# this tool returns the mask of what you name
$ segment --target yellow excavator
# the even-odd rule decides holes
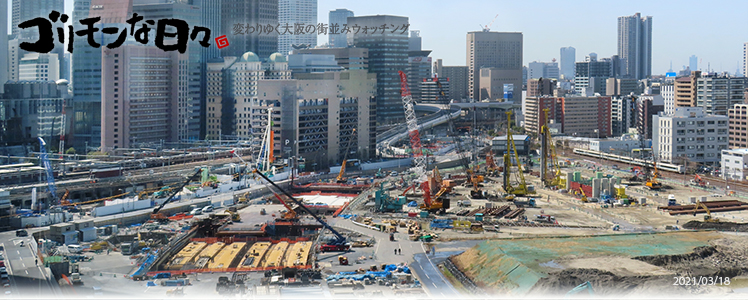
[[[579,190],[581,194],[581,201],[586,203],[587,201],[588,203],[588,199],[583,189],[580,186]]]
[[[348,143],[341,166],[341,168],[337,177],[336,180],[337,183],[346,183],[347,181],[343,176],[346,168],[347,160],[348,153],[350,152],[350,147],[354,138],[356,137],[355,132],[356,134],[356,129],[354,128],[349,139]]]
[[[706,213],[704,217],[704,221],[707,222],[719,222],[719,219],[715,217],[713,218],[711,215],[710,211],[707,206],[703,203],[699,201],[700,202],[696,202],[693,213],[694,217],[700,207],[703,208]]]
[[[653,162],[654,169],[654,173],[652,177],[651,178],[647,178],[646,185],[649,189],[654,190],[658,190],[662,188],[662,183],[661,183],[657,180],[659,173],[657,169],[656,162]]]

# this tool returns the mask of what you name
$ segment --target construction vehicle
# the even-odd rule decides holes
[[[339,264],[342,265],[349,265],[349,262],[347,257],[342,255],[338,257]]]
[[[375,178],[384,178],[385,176],[385,174],[383,173],[381,168],[380,167],[375,175]]]
[[[694,217],[696,215],[699,208],[703,208],[706,213],[704,217],[704,221],[707,222],[719,222],[719,219],[715,217],[713,218],[711,215],[709,208],[703,203],[699,201],[695,203],[695,205],[693,213]]]
[[[499,167],[496,165],[492,151],[490,151],[486,156],[486,174],[490,176],[499,176],[500,174]]]
[[[536,206],[536,202],[534,198],[530,198],[526,201],[521,201],[517,200],[512,202],[519,208],[525,208],[523,207],[535,208]]]
[[[435,198],[437,199],[432,199],[431,195],[428,181],[422,182],[420,187],[424,194],[424,203],[420,205],[419,209],[434,213],[443,214],[450,206],[450,199],[443,199]],[[437,195],[441,196],[438,192]]]
[[[672,194],[671,193],[668,197],[668,206],[674,206],[678,205],[675,196]]]
[[[70,278],[72,284],[74,285],[78,285],[83,284],[80,273],[71,273]]]
[[[695,177],[690,182],[691,185],[699,187],[706,187],[710,184],[704,180],[697,174],[695,174]]]
[[[191,176],[188,177],[182,184],[179,188],[173,190],[170,196],[151,212],[151,219],[160,221],[161,222],[168,222],[168,218],[159,211],[164,208],[163,207],[175,198],[176,194],[180,192],[191,181],[202,173],[203,169],[199,168],[196,168],[196,172]]]
[[[266,175],[255,169],[254,173],[259,175],[259,176],[285,195],[301,209],[310,215],[326,229],[333,233],[336,238],[329,243],[323,245],[319,248],[323,252],[337,252],[342,251],[346,252],[350,249],[350,245],[345,237],[333,228],[326,222],[308,208],[300,201],[296,199],[288,192],[269,179]]]
[[[503,187],[506,193],[516,196],[526,196],[536,194],[533,185],[527,185],[525,181],[521,164],[521,160],[519,158],[513,138],[511,130],[511,111],[507,111],[507,150],[504,156],[504,176]],[[516,187],[512,185],[511,179],[513,160],[517,163],[517,174],[519,181]]]
[[[594,295],[594,291],[589,281],[579,285],[573,289],[568,292],[567,293],[564,298],[565,299],[570,299],[572,295],[579,293],[585,290],[587,290],[589,294],[590,295]]]
[[[216,213],[216,216],[225,216],[230,217],[232,222],[239,222],[241,221],[241,217],[240,216],[235,210],[234,208],[234,211],[227,209],[222,212]]]
[[[580,200],[585,203],[589,201],[584,191],[581,187],[577,190],[579,190],[581,195],[581,199]]]
[[[337,184],[338,183],[346,183],[347,181],[343,176],[345,171],[348,158],[348,154],[350,151],[351,146],[352,142],[355,137],[356,130],[355,127],[352,131],[351,135],[349,138],[347,146],[345,151],[344,156],[339,173],[336,179]]]
[[[551,133],[549,129],[549,109],[544,109],[545,121],[541,128],[541,157],[540,161],[541,165],[541,179],[545,187],[563,188],[565,184],[564,180],[563,180],[556,153]],[[549,163],[551,167],[549,171]]]
[[[409,187],[402,195],[395,198],[391,197],[384,189],[384,182],[382,182],[379,189],[375,193],[375,207],[378,212],[402,212],[402,206],[407,202],[405,194],[410,189],[414,186]]]
[[[271,190],[271,191],[281,204],[283,204],[286,209],[286,211],[281,215],[280,219],[286,221],[298,221],[297,213],[296,213],[295,209],[291,207],[288,203],[284,201],[280,195]]]
[[[649,189],[654,190],[658,190],[662,188],[662,183],[660,183],[657,179],[659,174],[657,169],[657,165],[656,162],[653,162],[654,169],[654,173],[653,176],[647,178],[646,185]]]

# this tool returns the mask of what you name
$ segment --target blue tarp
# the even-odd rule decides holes
[[[151,281],[148,281],[147,284],[147,286],[157,286],[155,282]]]
[[[416,201],[412,201],[408,203],[407,206],[410,207],[417,207],[418,205]]]

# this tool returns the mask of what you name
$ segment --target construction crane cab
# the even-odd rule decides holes
[[[345,151],[344,156],[339,173],[336,179],[337,184],[338,183],[346,183],[347,179],[343,177],[346,167],[348,156],[353,139],[357,136],[355,134],[357,129],[353,128],[351,137],[349,137],[348,144]]]
[[[719,219],[715,217],[713,218],[709,209],[705,204],[699,201],[695,203],[695,205],[693,213],[694,217],[696,215],[699,208],[703,208],[706,214],[704,217],[704,222],[720,222],[720,220]]]
[[[450,208],[450,199],[439,199],[438,197],[434,198],[431,197],[431,192],[428,181],[424,181],[420,187],[423,192],[424,198],[424,203],[419,206],[420,209],[433,213],[442,214],[446,212],[446,210]],[[437,191],[437,195],[441,196],[441,194]]]

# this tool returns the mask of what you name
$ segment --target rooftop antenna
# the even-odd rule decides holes
[[[491,22],[487,25],[485,27],[481,25],[483,33],[484,32],[489,32],[490,30],[491,25],[494,23],[497,18],[498,18],[499,14],[497,14]]]

